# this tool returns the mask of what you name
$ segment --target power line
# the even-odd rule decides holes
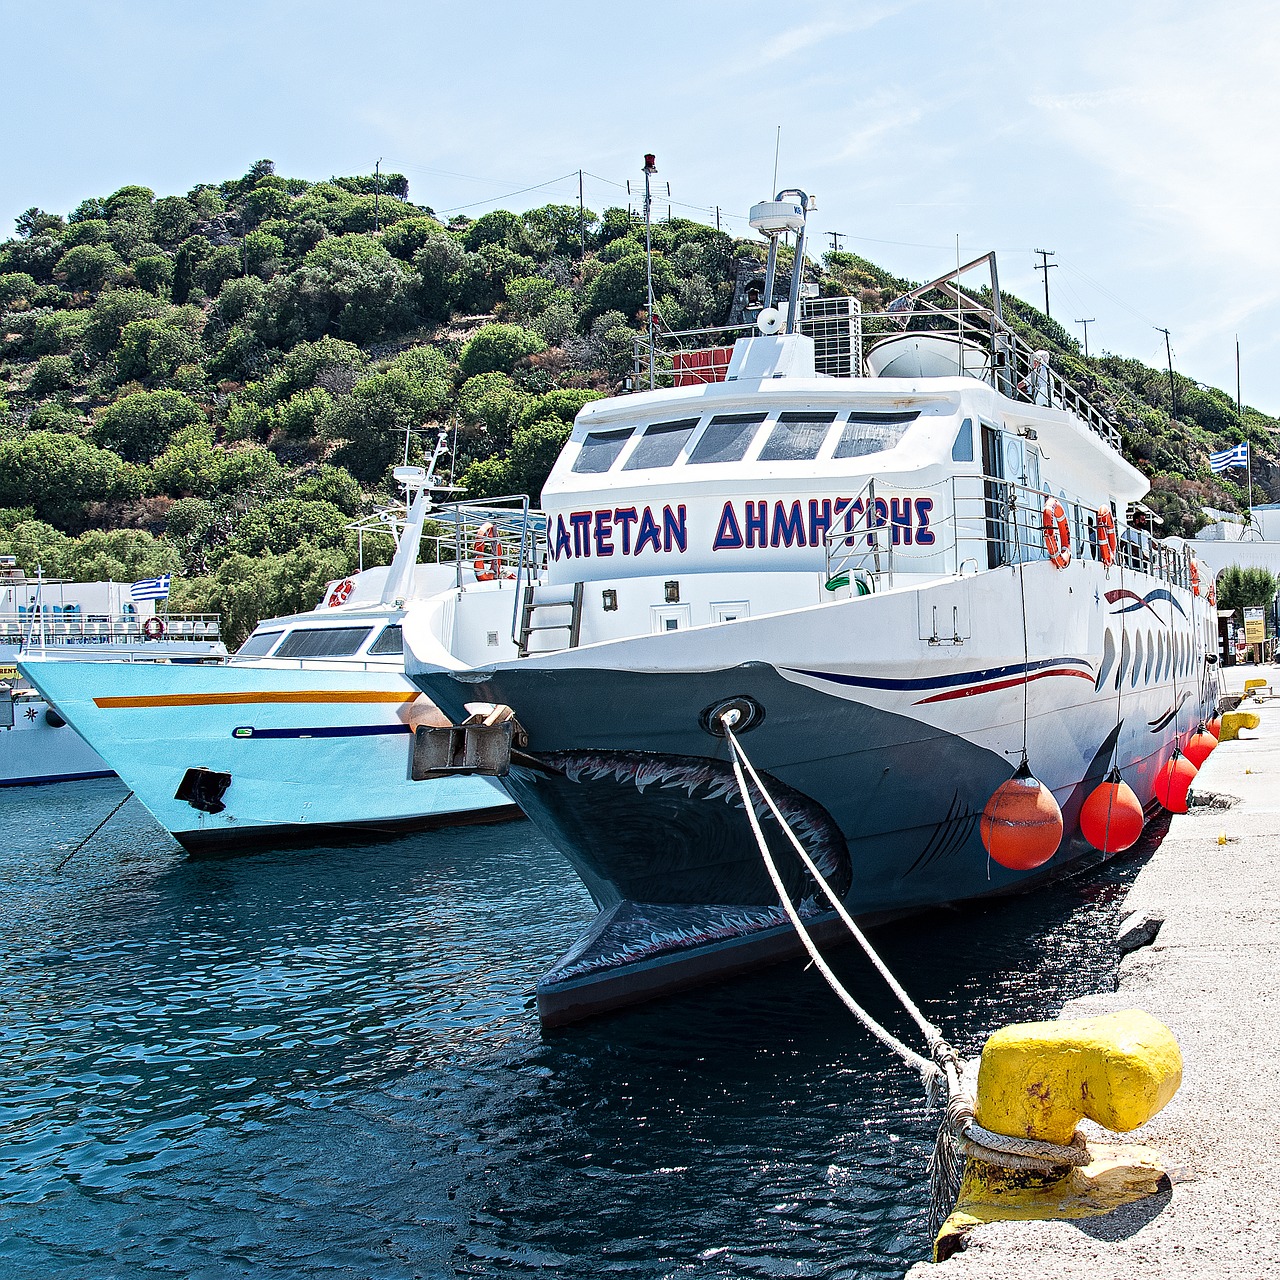
[[[444,213],[450,213],[457,212],[484,204],[494,203],[536,190],[540,190],[558,183],[570,180],[577,176],[577,169],[569,173],[545,182],[529,186],[497,196],[458,206],[447,207],[437,212]]]
[[[844,233],[840,233],[833,231],[829,231],[823,234],[825,234],[831,237],[832,243],[832,252],[840,252],[840,241],[847,238]]]

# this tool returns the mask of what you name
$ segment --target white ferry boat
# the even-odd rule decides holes
[[[1020,339],[1003,317],[993,254],[899,298],[882,316],[860,316],[852,299],[840,332],[820,331],[824,357],[844,349],[845,376],[820,376],[814,339],[803,332],[799,267],[786,308],[762,311],[754,335],[737,339],[721,381],[694,381],[679,370],[725,368],[717,357],[675,360],[676,384],[585,405],[545,487],[545,561],[515,607],[500,583],[470,583],[417,610],[405,623],[407,673],[457,725],[489,707],[511,708],[510,747],[486,757],[482,731],[456,730],[452,763],[427,742],[419,773],[486,767],[573,864],[600,910],[596,923],[537,987],[543,1021],[557,1023],[792,953],[797,947],[748,826],[719,715],[736,709],[739,739],[813,859],[856,914],[869,919],[1024,888],[1100,855],[1080,835],[1081,806],[1115,768],[1150,811],[1159,772],[1217,706],[1216,638],[1208,588],[1182,544],[1158,542],[1130,516],[1149,484],[1120,454],[1117,426]],[[980,834],[984,809],[1025,759],[1062,811],[1062,835],[1037,870],[1011,870],[990,858]],[[776,827],[769,830],[791,894],[822,930],[822,899]],[[804,194],[785,193],[755,211],[770,240],[770,275],[781,226],[804,235]],[[987,267],[990,294],[964,288],[962,276]]]
[[[158,613],[154,600],[134,601],[129,583],[106,582],[80,583],[23,574],[12,556],[0,557],[0,786],[24,786],[109,776],[114,771],[16,671],[18,658],[38,655],[50,660],[107,661],[138,663],[188,663],[220,660],[227,656],[216,615]]]
[[[411,733],[416,724],[439,723],[438,713],[403,674],[402,621],[415,600],[440,592],[461,573],[461,566],[416,563],[427,507],[426,478],[420,468],[405,468],[399,477],[420,492],[396,526],[397,550],[393,562],[329,584],[315,610],[262,622],[230,660],[214,666],[144,665],[127,662],[69,662],[25,655],[17,665],[48,701],[50,711],[74,727],[156,818],[190,852],[238,845],[390,834],[456,823],[502,821],[520,812],[488,778],[458,776],[427,787],[410,782]]]

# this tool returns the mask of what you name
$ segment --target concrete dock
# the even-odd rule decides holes
[[[1062,1009],[1062,1017],[1080,1017],[1133,1008],[1144,1009],[1171,1027],[1184,1055],[1181,1091],[1147,1126],[1119,1140],[1154,1146],[1166,1157],[1173,1189],[1105,1216],[1063,1221],[997,1222],[976,1227],[965,1249],[942,1264],[919,1263],[908,1272],[909,1280],[968,1280],[979,1277],[1199,1278],[1280,1276],[1280,702],[1261,702],[1259,728],[1215,749],[1192,786],[1199,801],[1187,815],[1174,817],[1168,835],[1140,873],[1127,898],[1130,946],[1153,932],[1142,921],[1161,921],[1153,942],[1126,953],[1119,970],[1119,989],[1072,1001]],[[1224,671],[1226,688],[1239,693],[1246,678],[1268,677],[1280,692],[1280,667],[1245,666]],[[1222,809],[1202,802],[1212,796],[1233,797],[1239,802]],[[1085,1121],[1086,1135],[1106,1142],[1103,1132]]]

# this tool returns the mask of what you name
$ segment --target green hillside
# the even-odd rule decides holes
[[[222,613],[232,642],[264,615],[313,606],[324,582],[356,567],[356,541],[347,523],[390,497],[389,468],[431,443],[440,424],[456,433],[455,476],[474,497],[539,489],[579,407],[589,398],[616,390],[631,366],[633,337],[646,302],[643,233],[624,208],[592,213],[560,205],[443,223],[414,202],[402,175],[340,177],[319,183],[283,178],[264,160],[241,178],[163,198],[138,185],[84,201],[66,216],[29,209],[0,250],[0,552],[16,554],[25,570],[86,580],[176,573],[172,608]],[[1246,437],[1253,443],[1256,501],[1280,495],[1273,419],[1247,408],[1242,428],[1229,395],[1178,375],[1176,419],[1166,371],[1110,355],[1085,360],[1071,335],[1017,298],[1005,297],[1006,312],[1035,346],[1044,346],[1121,420],[1127,455],[1153,479],[1152,506],[1166,518],[1166,532],[1193,533],[1203,504],[1236,509],[1248,503],[1242,489],[1209,473],[1206,453]],[[761,246],[677,219],[653,226],[655,287],[664,324],[678,328],[726,321],[739,260],[760,257]],[[853,293],[877,309],[908,285],[853,254],[832,253],[821,264],[823,293]],[[366,564],[388,558],[391,547],[366,540]]]

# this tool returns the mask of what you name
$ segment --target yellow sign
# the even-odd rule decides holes
[[[1257,607],[1244,608],[1245,640],[1247,644],[1263,643],[1265,639],[1265,613],[1263,608]]]
[[[0,681],[9,681],[16,680],[18,675],[16,666],[0,664]]]

